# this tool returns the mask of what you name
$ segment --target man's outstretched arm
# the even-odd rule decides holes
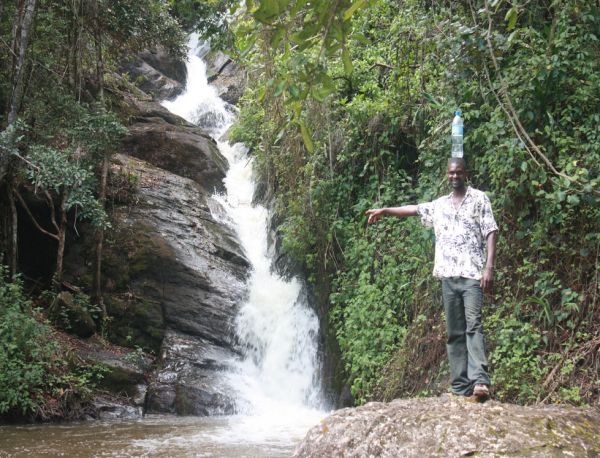
[[[391,207],[372,209],[366,211],[367,216],[369,214],[368,223],[373,223],[377,221],[384,216],[394,216],[399,217],[418,216],[417,205],[406,205],[399,207]]]

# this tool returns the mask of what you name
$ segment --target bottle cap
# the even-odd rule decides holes
[[[456,110],[454,114],[457,116],[461,116],[461,114],[462,114],[460,110]]]

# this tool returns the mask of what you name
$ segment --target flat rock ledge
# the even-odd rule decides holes
[[[293,455],[297,458],[304,457],[361,457],[453,457],[466,456],[489,457],[600,457],[600,411],[593,409],[581,409],[568,406],[546,406],[526,407],[492,401],[477,403],[468,398],[459,397],[448,394],[435,398],[396,400],[389,403],[372,402],[357,408],[348,408],[336,411],[310,430]]]

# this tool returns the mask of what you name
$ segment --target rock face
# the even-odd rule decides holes
[[[200,338],[196,338],[180,333],[169,331],[164,341],[161,357],[161,367],[156,373],[147,399],[146,408],[148,413],[176,413],[182,415],[197,415],[201,416],[231,414],[235,412],[235,403],[233,399],[231,390],[222,379],[221,372],[229,369],[227,362],[233,360],[235,356],[231,350],[224,346],[219,346],[207,340]]]
[[[171,99],[182,93],[185,89],[186,77],[186,68],[185,63],[170,56],[162,50],[148,50],[139,54],[137,59],[124,65],[122,71],[129,74],[130,80],[136,82],[140,89],[153,96],[158,100]]]
[[[124,142],[124,151],[128,154],[183,177],[189,178],[211,193],[215,190],[223,191],[223,180],[227,166],[226,161],[219,152],[215,141],[197,127],[177,125],[173,125],[162,118],[150,117],[142,117],[140,121],[130,126],[128,135]]]
[[[236,105],[243,93],[246,83],[246,73],[238,64],[225,54],[219,51],[211,51],[204,57],[207,65],[207,72],[208,80],[212,85],[216,87],[221,98],[225,101],[231,104]]]
[[[136,177],[135,206],[119,208],[114,214],[122,237],[111,250],[113,256],[107,259],[107,281],[113,281],[116,289],[128,288],[128,292],[113,295],[112,309],[120,307],[128,314],[131,309],[154,310],[158,307],[163,321],[158,370],[152,375],[148,390],[146,404],[149,412],[204,415],[231,412],[234,404],[221,390],[218,380],[225,366],[215,362],[234,359],[233,340],[230,324],[246,293],[245,282],[249,265],[233,233],[213,218],[209,206],[218,205],[210,200],[212,193],[196,182],[151,165],[136,158],[119,155],[113,170],[114,174]],[[130,335],[141,335],[149,325],[144,316],[155,316],[156,312],[137,314],[137,319],[130,322]],[[151,154],[149,146],[145,150]]]
[[[390,403],[370,403],[358,408],[349,408],[335,412],[309,431],[307,435],[295,452],[294,457],[449,457],[464,456],[503,457],[508,456],[529,457],[598,456],[600,449],[600,412],[593,410],[586,410],[563,406],[525,407],[494,402],[475,403],[465,398],[446,395],[439,398],[397,400]]]

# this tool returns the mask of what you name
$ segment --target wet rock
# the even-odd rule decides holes
[[[223,182],[227,165],[226,160],[219,152],[215,141],[197,127],[177,126],[165,121],[161,118],[144,118],[129,127],[129,134],[124,142],[124,151],[155,166],[195,181],[207,191],[211,193],[215,190],[224,191]]]
[[[219,51],[212,51],[207,54],[204,59],[207,66],[207,74],[208,80],[217,90],[220,96],[224,101],[233,105],[237,104],[245,89],[247,76],[243,68],[225,54]]]
[[[120,209],[115,214],[122,237],[112,252],[114,257],[106,260],[115,270],[115,282],[128,288],[131,301],[154,301],[161,304],[166,327],[199,337],[223,346],[231,345],[231,333],[228,326],[246,293],[245,283],[250,266],[232,230],[214,219],[208,206],[217,205],[203,188],[190,180],[170,173],[130,157],[118,156],[120,172],[138,176],[137,206]]]
[[[156,344],[160,342],[159,357],[147,391],[146,410],[152,413],[175,413],[189,415],[213,415],[233,412],[234,408],[229,389],[222,381],[222,372],[229,368],[226,363],[234,358],[234,340],[231,323],[246,294],[246,280],[250,266],[232,230],[214,219],[212,210],[218,212],[219,208],[209,192],[195,182],[151,165],[133,157],[117,155],[111,174],[125,176],[135,183],[134,206],[117,207],[113,214],[115,229],[105,255],[105,281],[112,283],[112,292],[104,299],[112,307],[119,303],[123,314],[110,325],[111,340],[124,344],[129,340],[149,339],[148,325],[156,326],[157,335],[152,341],[152,348],[157,350]]]
[[[92,418],[103,420],[125,419],[128,420],[141,418],[143,414],[143,411],[141,407],[120,404],[108,400],[98,399],[93,401],[91,406],[93,410]]]
[[[400,457],[445,457],[468,456],[495,457],[513,456],[526,457],[577,456],[597,456],[600,452],[600,415],[597,410],[558,406],[525,407],[489,401],[485,403],[475,403],[465,398],[446,395],[438,398],[396,400],[390,403],[370,403],[361,407],[339,410],[323,420],[319,425],[311,429],[295,452],[294,457]]]
[[[145,393],[145,378],[151,367],[151,360],[146,356],[137,352],[133,352],[121,355],[105,350],[84,348],[78,351],[78,356],[88,364],[99,364],[107,369],[99,383],[100,387],[116,395],[132,398],[140,398],[140,392]]]
[[[176,412],[175,404],[176,396],[176,385],[155,383],[148,388],[150,388],[147,394],[146,407],[146,413],[166,413],[175,414]]]
[[[126,77],[117,73],[112,73],[107,83],[106,91],[111,100],[112,105],[124,118],[128,118],[132,123],[139,122],[144,122],[147,120],[161,120],[176,126],[185,126],[192,127],[194,126],[182,118],[172,113],[164,107],[151,96],[143,91],[134,84]]]
[[[127,73],[131,81],[135,82],[140,89],[148,94],[159,100],[172,99],[184,91],[187,73],[185,63],[167,54],[163,49],[158,50],[148,50],[141,53],[133,60],[122,66],[121,73]]]
[[[224,379],[223,372],[230,371],[230,366],[235,357],[232,350],[215,345],[207,340],[177,332],[170,331],[164,339],[160,364],[149,387],[146,406],[149,413],[176,413],[180,415],[197,415],[202,416],[231,414],[235,412],[234,394]]]
[[[178,59],[169,54],[162,48],[158,48],[156,49],[143,51],[138,57],[149,65],[151,66],[173,80],[185,85],[187,76],[186,62],[182,59]]]
[[[127,67],[126,70],[132,79],[142,91],[152,95],[159,100],[169,100],[175,98],[184,91],[185,87],[180,83],[166,76],[142,60],[138,60]]]

